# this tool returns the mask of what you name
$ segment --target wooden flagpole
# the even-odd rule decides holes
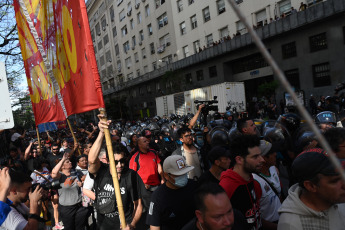
[[[118,209],[120,217],[120,221],[123,230],[126,226],[126,223],[123,206],[120,190],[117,172],[115,166],[114,156],[112,146],[111,138],[110,134],[109,129],[104,129],[104,131],[108,153],[109,160],[110,166],[110,170],[112,177],[115,191],[115,195]],[[100,108],[99,110],[102,115],[104,116],[102,120],[107,122],[107,118],[106,111],[104,108]]]
[[[40,138],[39,133],[38,126],[36,126],[37,138],[39,147],[40,155],[42,156],[43,153],[42,152]]]
[[[70,123],[68,118],[66,118],[68,125],[74,141],[74,143],[78,143],[73,131],[73,129]],[[79,147],[76,149],[78,150],[78,154],[81,155],[81,153]]]

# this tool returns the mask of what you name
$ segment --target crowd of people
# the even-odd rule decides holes
[[[205,106],[201,105],[195,115],[182,116],[172,115],[168,118],[155,117],[144,121],[130,122],[113,122],[98,114],[99,124],[74,125],[75,139],[70,131],[66,129],[41,133],[39,139],[34,132],[27,132],[17,129],[1,131],[3,153],[0,160],[0,229],[47,229],[51,228],[71,230],[78,229],[121,229],[120,209],[123,209],[127,229],[181,229],[185,230],[196,229],[202,230],[223,229],[287,229],[345,229],[345,183],[326,152],[322,149],[315,136],[295,113],[281,114],[276,121],[263,123],[247,117],[238,117],[229,111],[222,115],[217,112],[205,127],[199,120]],[[345,166],[345,129],[337,126],[336,116],[330,111],[323,111],[316,122],[341,163]],[[116,171],[123,207],[118,207],[113,180],[114,172],[109,165],[109,154],[105,142],[105,128],[110,130]]]

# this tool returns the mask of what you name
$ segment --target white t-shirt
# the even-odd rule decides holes
[[[262,191],[262,195],[260,201],[260,207],[261,217],[267,221],[274,222],[274,221],[278,221],[279,219],[278,209],[281,207],[281,203],[279,198],[271,188],[269,184],[263,179],[259,176],[255,174],[253,174],[254,179],[259,183]],[[276,169],[275,166],[273,166],[269,168],[270,173],[270,177],[262,174],[260,175],[266,178],[265,179],[269,181],[272,186],[276,189],[280,196],[281,192],[281,187],[279,177]]]
[[[23,204],[19,204],[16,208],[11,207],[11,210],[7,217],[3,223],[0,228],[0,230],[20,230],[24,229],[28,222],[23,216],[21,213],[28,215],[29,213],[29,208],[27,207]],[[17,211],[18,209],[19,211],[19,212]]]

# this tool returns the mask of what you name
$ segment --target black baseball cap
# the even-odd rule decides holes
[[[313,179],[318,173],[328,176],[333,176],[339,174],[334,166],[330,160],[329,154],[324,150],[320,148],[313,148],[304,151],[298,155],[292,164],[291,168],[293,176],[300,182],[306,180]]]

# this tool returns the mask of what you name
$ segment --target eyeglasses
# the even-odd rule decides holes
[[[125,163],[125,159],[123,158],[119,160],[115,160],[115,165],[119,164],[117,163],[124,164]]]
[[[58,151],[58,149],[51,149],[54,151]]]

